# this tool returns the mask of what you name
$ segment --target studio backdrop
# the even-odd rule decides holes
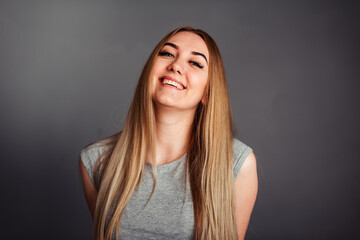
[[[154,45],[167,33],[180,25],[188,25],[205,30],[214,38],[220,49],[224,62],[237,138],[253,148],[257,160],[259,176],[259,193],[245,239],[359,239],[360,214],[359,210],[360,130],[360,86],[359,81],[360,5],[355,1],[143,1],[0,1],[0,72],[1,152],[0,175],[1,235],[3,239],[92,239],[92,222],[83,192],[78,165],[79,152],[87,144],[121,131],[141,70]]]

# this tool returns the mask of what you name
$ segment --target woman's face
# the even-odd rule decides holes
[[[171,37],[160,51],[159,55],[155,59],[152,71],[151,79],[152,83],[152,96],[153,100],[157,106],[161,106],[168,107],[180,110],[195,110],[198,104],[202,99],[204,95],[204,91],[208,80],[208,73],[209,53],[206,45],[203,39],[195,33],[183,31],[185,32],[180,32]]]

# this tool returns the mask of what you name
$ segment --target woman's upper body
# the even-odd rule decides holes
[[[214,238],[229,239],[244,238],[257,192],[257,178],[255,158],[249,147],[237,140],[233,140],[232,130],[231,113],[221,56],[215,43],[209,35],[200,30],[184,27],[175,30],[167,35],[156,47],[146,63],[139,80],[123,131],[114,144],[111,153],[104,163],[100,176],[99,189],[95,188],[88,172],[93,165],[96,155],[88,155],[93,151],[86,148],[82,153],[82,161],[81,165],[84,187],[89,207],[94,219],[94,237],[101,239],[108,239],[120,228],[120,232],[124,238],[128,232],[130,238],[137,238],[134,232],[140,232],[145,239],[156,234],[156,238],[168,238],[183,233],[189,238],[203,239]],[[165,175],[163,169],[171,169],[170,175]],[[100,150],[95,143],[92,149]]]
[[[169,163],[157,166],[158,176],[158,181],[153,196],[147,204],[147,202],[151,194],[153,183],[153,178],[151,164],[147,163],[142,181],[140,185],[128,203],[123,214],[120,233],[120,239],[193,239],[194,222],[193,205],[189,181],[185,182],[185,155]],[[234,139],[233,144],[234,154],[233,169],[234,181],[239,187],[235,189],[237,194],[237,204],[239,224],[239,229],[246,229],[252,208],[252,200],[249,194],[243,194],[250,190],[248,185],[251,180],[247,175],[251,174],[251,170],[255,165],[252,149],[237,139]],[[81,169],[85,192],[91,214],[93,216],[98,188],[93,177],[96,161],[110,146],[106,144],[112,141],[113,136],[89,145],[81,151],[80,158]]]

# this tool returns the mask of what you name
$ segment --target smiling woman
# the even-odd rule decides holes
[[[177,109],[185,110],[191,115],[194,113],[197,106],[204,95],[205,88],[208,81],[208,71],[207,56],[209,55],[207,47],[203,39],[199,35],[186,31],[178,33],[169,39],[169,42],[165,43],[159,54],[155,59],[152,70],[152,89],[153,100],[157,109],[163,106],[170,106]]]
[[[252,149],[233,137],[231,112],[221,55],[213,39],[204,31],[187,27],[181,27],[167,34],[157,45],[150,56],[141,74],[123,130],[119,133],[89,145],[81,151],[80,165],[85,193],[89,208],[94,221],[94,239],[102,239],[240,239],[244,238],[257,193],[257,183],[256,162]]]

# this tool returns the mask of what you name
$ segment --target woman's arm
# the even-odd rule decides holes
[[[254,154],[250,153],[244,162],[240,170],[235,182],[235,198],[237,226],[238,236],[240,240],[244,239],[250,218],[254,205],[256,199],[258,188],[258,180],[257,175],[256,160]]]
[[[80,158],[80,168],[82,179],[83,186],[87,202],[92,218],[94,218],[94,214],[96,205],[97,195],[97,191],[95,187],[91,181],[89,177],[85,167]]]

